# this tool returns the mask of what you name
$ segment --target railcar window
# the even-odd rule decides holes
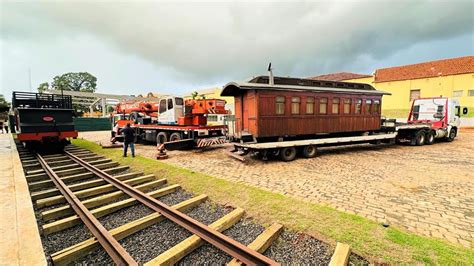
[[[333,98],[332,101],[332,114],[339,114],[339,110],[340,100],[339,98]]]
[[[291,113],[294,114],[299,114],[300,112],[300,97],[292,97],[291,109]]]
[[[306,104],[306,114],[314,114],[314,97],[307,97]]]
[[[361,113],[361,109],[362,101],[361,99],[357,99],[356,102],[355,108],[355,112],[356,114],[360,114]]]
[[[285,97],[279,96],[277,97],[276,98],[276,114],[280,115],[284,114],[285,110]]]
[[[365,112],[366,114],[370,114],[371,112],[372,100],[366,100],[365,108]]]
[[[322,114],[326,114],[327,112],[327,103],[328,99],[326,98],[320,98],[319,103],[319,113]]]
[[[344,99],[344,114],[350,114],[351,100],[352,99]]]
[[[380,100],[374,100],[373,107],[373,112],[379,114],[380,112]]]

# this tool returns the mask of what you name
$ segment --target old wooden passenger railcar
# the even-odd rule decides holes
[[[329,81],[323,81],[297,78],[258,76],[247,82],[231,82],[224,86],[221,96],[235,96],[235,128],[239,139],[249,139],[261,141],[273,141],[277,139],[288,139],[308,136],[313,137],[319,134],[359,134],[363,132],[379,130],[381,125],[381,99],[385,92],[379,91],[367,84]]]

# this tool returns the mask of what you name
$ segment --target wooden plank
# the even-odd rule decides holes
[[[76,214],[75,216],[71,216],[46,224],[42,226],[44,235],[48,235],[52,233],[56,232],[75,226],[81,222],[79,217]],[[92,214],[97,218],[104,216],[117,211],[126,207],[128,207],[138,203],[136,199],[132,198],[128,198],[128,199],[117,202],[100,207],[92,210]],[[175,185],[167,187],[152,192],[146,193],[153,197],[160,197],[169,194],[173,192],[181,186],[178,185]]]
[[[88,254],[100,246],[98,242],[95,238],[90,238],[77,244],[52,254],[51,257],[54,265],[66,265]],[[139,219],[128,223],[109,231],[114,237],[115,239],[120,240],[137,232],[167,219],[158,213],[154,213]],[[184,212],[193,208],[203,202],[207,199],[207,195],[201,195],[171,206],[175,209]]]
[[[103,171],[109,174],[113,174],[117,173],[122,172],[129,169],[129,166],[120,166],[116,167],[104,170]]]
[[[54,196],[62,194],[57,188],[54,188],[54,183],[50,180],[45,180],[47,181],[37,182],[30,184],[30,189],[35,189],[47,187],[53,187],[53,188],[36,192],[31,193],[32,200],[36,201],[36,200]],[[79,183],[68,186],[71,191],[77,191],[84,190],[90,188],[102,186],[108,183],[104,180],[99,178],[93,180]],[[120,180],[127,180],[138,176],[140,176],[136,173],[132,175],[128,174],[115,177]]]
[[[264,253],[278,237],[283,228],[284,227],[280,224],[274,223],[257,237],[253,242],[248,245],[249,248],[256,251],[260,253]],[[234,258],[226,265],[231,266],[239,266],[244,265],[243,263]]]
[[[104,185],[87,189],[74,192],[75,196],[80,199],[97,195],[117,190],[117,188],[111,184],[106,184],[108,185]],[[40,198],[36,200],[36,204],[38,208],[42,208],[55,205],[62,203],[66,203],[65,197],[61,195],[54,196],[45,198]],[[125,181],[126,184],[133,186],[155,179],[154,175],[147,175],[131,179]],[[40,197],[44,194],[40,192],[35,194],[31,196],[36,198]]]
[[[340,243],[338,242],[334,253],[330,261],[329,266],[344,266],[348,265],[349,258],[351,251],[350,247],[348,244]]]
[[[194,250],[201,246],[204,242],[201,238],[196,235],[191,236],[166,251],[150,261],[143,265],[149,266],[154,265],[172,265],[176,263],[184,257],[189,254]],[[239,221],[244,214],[244,210],[240,208],[237,208],[231,212],[213,223],[209,225],[209,227],[218,231],[221,232],[229,228]]]
[[[121,191],[116,191],[116,192],[100,195],[100,196],[88,199],[82,202],[86,208],[94,208],[105,204],[110,203],[118,199],[125,194]],[[45,211],[40,214],[43,220],[43,221],[47,221],[60,218],[69,215],[73,215],[74,213],[73,209],[69,205],[66,205]],[[143,191],[149,188],[158,186],[166,184],[166,179],[160,179],[154,181],[142,184],[135,187],[137,190]]]

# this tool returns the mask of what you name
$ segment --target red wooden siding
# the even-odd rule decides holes
[[[380,127],[380,113],[374,113],[373,101],[377,100],[381,101],[381,96],[373,95],[350,94],[346,93],[308,92],[248,90],[241,95],[235,97],[236,125],[237,133],[242,131],[250,133],[256,137],[269,137],[299,135],[306,135],[320,133],[329,133],[378,130]],[[285,113],[280,115],[276,115],[276,96],[285,97]],[[300,97],[299,110],[299,114],[291,114],[292,97]],[[306,114],[306,105],[307,97],[314,97],[314,101],[313,114]],[[319,100],[322,98],[327,98],[327,114],[319,114]],[[339,98],[338,114],[332,114],[332,99]],[[351,99],[350,114],[344,114],[344,99]],[[355,114],[355,105],[358,99],[362,100],[361,114]],[[371,113],[365,113],[365,104],[368,99],[372,100]],[[244,122],[242,126],[242,98],[244,99],[243,110]],[[382,107],[380,102],[379,110]]]

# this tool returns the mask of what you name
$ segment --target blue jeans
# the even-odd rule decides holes
[[[123,156],[126,157],[127,155],[128,146],[130,146],[130,151],[131,149],[132,156],[135,156],[135,147],[133,142],[124,142],[123,146],[124,150]]]

